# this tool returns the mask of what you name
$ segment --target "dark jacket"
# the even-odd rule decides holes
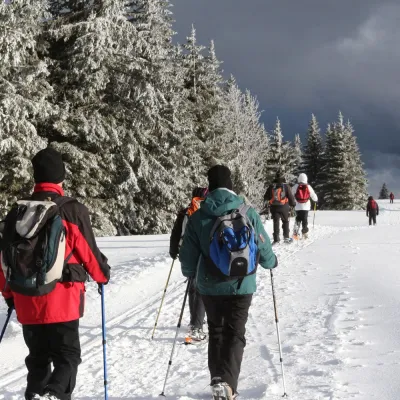
[[[180,250],[180,258],[183,275],[187,277],[196,277],[196,285],[201,295],[240,295],[251,294],[256,291],[256,274],[244,278],[241,285],[239,285],[239,280],[223,281],[209,273],[205,264],[205,260],[209,255],[210,233],[217,217],[226,214],[235,209],[239,208],[243,203],[243,199],[227,189],[216,189],[210,193],[201,205],[199,211],[192,215],[188,222],[185,233],[182,246]],[[247,214],[254,228],[258,241],[258,246],[260,253],[259,264],[264,268],[269,269],[274,268],[277,264],[277,260],[275,255],[272,250],[270,239],[264,229],[259,216],[253,208],[250,208]]]
[[[66,322],[78,319],[83,316],[85,299],[85,283],[88,274],[98,283],[107,283],[110,276],[110,268],[105,257],[97,247],[87,208],[76,200],[72,199],[60,207],[60,214],[66,229],[66,248],[65,257],[72,255],[64,269],[62,280],[56,284],[56,288],[47,295],[34,297],[26,296],[12,292],[7,286],[3,271],[0,267],[0,289],[6,299],[13,297],[19,323],[28,325]],[[56,202],[64,193],[60,186],[50,183],[36,184],[32,200],[43,200],[49,197]]]
[[[170,256],[174,259],[178,256],[182,237],[182,232],[183,224],[188,208],[184,208],[179,211],[172,230],[170,238],[170,245],[169,252]]]
[[[267,190],[264,196],[264,201],[268,203],[273,197],[273,190],[280,187],[284,188],[288,201],[286,204],[276,205],[270,205],[270,207],[271,213],[275,212],[279,212],[283,209],[289,209],[289,207],[295,207],[296,203],[296,202],[291,189],[286,183],[275,183],[271,185],[270,185]]]
[[[378,203],[374,200],[369,200],[367,204],[366,213],[367,216],[372,215],[379,215],[379,207]]]

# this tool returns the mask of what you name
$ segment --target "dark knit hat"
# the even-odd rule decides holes
[[[285,183],[285,178],[282,172],[280,171],[278,171],[275,176],[274,183],[280,184]]]
[[[40,151],[33,157],[32,162],[34,173],[34,177],[35,183],[53,183],[57,184],[63,182],[66,174],[64,162],[63,162],[61,153],[54,149],[48,147]]]
[[[221,165],[216,165],[209,169],[207,174],[209,183],[209,190],[210,192],[218,188],[225,188],[233,191],[233,186],[231,178],[231,172],[228,167]]]

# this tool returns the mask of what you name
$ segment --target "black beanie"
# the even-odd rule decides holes
[[[285,183],[285,178],[283,174],[279,171],[278,171],[275,176],[274,183],[279,184]]]
[[[32,162],[34,173],[34,177],[35,183],[53,183],[57,184],[64,181],[66,172],[64,163],[62,159],[62,155],[56,150],[49,147],[40,151],[33,157]]]
[[[210,192],[218,188],[225,188],[233,191],[233,186],[231,178],[231,172],[228,167],[221,165],[217,165],[208,170],[207,174],[209,183],[209,190]]]

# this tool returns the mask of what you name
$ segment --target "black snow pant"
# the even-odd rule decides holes
[[[206,310],[209,332],[208,362],[211,378],[220,377],[222,381],[228,383],[234,392],[237,393],[238,380],[240,372],[244,349],[246,345],[245,333],[246,331],[245,326],[248,318],[248,314],[252,299],[252,295],[212,296],[202,296]]]
[[[369,225],[372,225],[372,221],[374,225],[376,225],[376,221],[377,213],[375,212],[369,212]]]
[[[31,325],[23,325],[23,334],[25,342],[29,350],[29,354],[25,361],[28,370],[27,383],[25,398],[30,399],[33,393],[41,395],[47,392],[53,394],[62,400],[70,400],[73,391],[75,387],[78,366],[81,362],[81,352],[79,336],[79,320],[75,320],[68,322],[62,323]],[[53,365],[53,371],[51,371],[51,362]]]
[[[302,227],[302,233],[305,234],[309,232],[308,225],[308,215],[309,211],[301,210],[298,211],[296,211],[296,225],[298,225],[299,229],[301,225]]]
[[[390,203],[394,203],[393,199],[390,199]]]
[[[190,319],[190,324],[193,328],[198,329],[202,329],[204,322],[205,314],[205,310],[203,301],[202,297],[198,292],[195,285],[195,279],[193,279],[189,290],[189,297]]]
[[[283,235],[285,239],[289,238],[290,234],[289,225],[289,216],[290,210],[289,206],[279,206],[275,207],[271,206],[271,213],[273,221],[274,230],[273,235],[274,242],[278,242],[280,239],[280,223],[282,220],[282,225]]]

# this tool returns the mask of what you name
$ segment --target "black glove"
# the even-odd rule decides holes
[[[170,253],[169,253],[171,258],[174,260],[176,260],[178,256],[178,253],[175,253],[170,251]]]
[[[107,285],[108,283],[108,281],[104,283],[98,283],[98,292],[101,296],[102,292],[103,285]]]
[[[5,299],[6,305],[7,303],[8,308],[12,308],[13,310],[14,306],[14,300],[12,296],[11,298]]]

